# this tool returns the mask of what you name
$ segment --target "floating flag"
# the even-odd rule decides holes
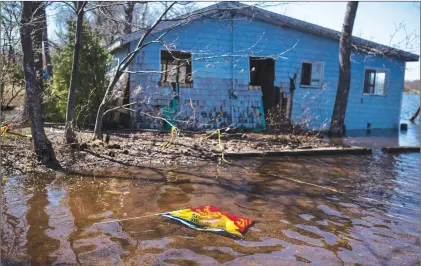
[[[236,216],[228,214],[222,212],[217,208],[213,206],[202,206],[197,208],[184,209],[165,213],[158,214],[159,216],[163,216],[180,222],[188,226],[193,229],[200,231],[204,231],[225,234],[242,238],[244,237],[243,235],[247,229],[253,222],[251,219]]]

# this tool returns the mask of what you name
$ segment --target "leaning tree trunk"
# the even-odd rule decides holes
[[[358,5],[358,2],[348,2],[342,32],[340,39],[339,66],[340,64],[339,73],[339,79],[335,103],[331,121],[331,125],[329,131],[330,135],[335,135],[342,136],[345,132],[345,128],[344,124],[349,92],[350,88],[351,70],[350,58],[351,54],[352,37],[352,33]]]
[[[419,115],[420,111],[420,106],[419,106],[414,114],[410,119],[410,121],[414,121],[417,116]]]
[[[96,121],[94,131],[94,139],[101,139],[102,141],[102,127],[104,114],[106,107],[107,103],[103,100],[100,105],[97,114]]]
[[[51,144],[46,135],[44,129],[44,125],[41,107],[41,89],[37,81],[34,63],[34,56],[31,35],[33,25],[31,24],[31,20],[33,8],[35,2],[24,1],[22,9],[20,33],[23,57],[24,79],[25,77],[26,94],[28,109],[28,113],[31,124],[32,136],[36,155],[38,160],[46,164],[52,163],[56,162],[54,151]]]
[[[68,94],[67,111],[66,116],[65,135],[65,139],[67,144],[71,144],[76,143],[76,136],[74,130],[74,113],[76,102],[76,87],[78,75],[78,68],[81,46],[82,29],[83,25],[84,8],[87,2],[77,2],[77,15],[75,43],[73,58],[73,62],[72,69],[69,92]]]
[[[107,105],[109,101],[112,97],[113,88],[117,83],[121,76],[122,76],[123,72],[119,71],[117,71],[111,81],[107,88],[101,103],[99,106],[95,123],[94,134],[93,140],[94,139],[101,139],[102,141],[102,127],[104,115],[104,113],[106,110]],[[128,64],[132,61],[129,59]]]

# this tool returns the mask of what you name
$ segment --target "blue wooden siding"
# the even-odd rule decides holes
[[[405,71],[405,62],[377,57],[366,57],[359,55],[353,55],[350,96],[348,101],[348,105],[345,122],[348,129],[359,129],[366,128],[367,123],[371,123],[371,128],[397,128],[400,120],[400,114]],[[364,77],[365,67],[388,69],[386,96],[363,95]]]
[[[275,61],[275,86],[289,81],[288,77],[298,70],[297,85],[293,102],[292,118],[294,122],[299,123],[311,129],[323,129],[329,125],[336,94],[339,70],[338,56],[339,52],[338,42],[318,36],[262,22],[238,19],[234,21],[221,21],[206,19],[200,19],[183,27],[172,30],[165,38],[165,42],[174,50],[193,52],[193,88],[180,88],[179,119],[194,117],[194,125],[204,128],[213,128],[227,126],[233,123],[239,127],[263,129],[264,125],[261,110],[261,90],[249,90],[249,56],[273,57]],[[357,129],[366,128],[367,123],[371,123],[371,128],[390,128],[398,126],[405,64],[401,61],[353,54],[351,86],[346,118],[346,129]],[[172,98],[171,88],[158,87],[159,74],[138,74],[130,74],[131,101],[141,101],[148,104],[137,105],[138,110],[160,112],[154,105],[166,106]],[[367,66],[388,69],[387,96],[373,96],[363,95],[364,70]],[[160,71],[160,49],[167,49],[161,44],[152,44],[143,49],[138,55],[130,67],[130,71]],[[319,61],[324,63],[323,88],[308,88],[300,87],[301,61]],[[161,122],[141,114],[137,114],[132,117],[133,126],[137,128],[158,128],[162,126]],[[229,90],[235,91],[236,99],[230,98]],[[137,41],[130,43],[130,49],[133,50]],[[220,119],[212,119],[220,114]]]

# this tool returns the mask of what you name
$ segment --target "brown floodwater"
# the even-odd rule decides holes
[[[103,169],[102,173],[67,176],[63,174],[30,176],[11,176],[3,186],[2,203],[1,257],[3,265],[212,265],[220,264],[237,265],[367,265],[420,265],[420,229],[420,153],[392,155],[375,152],[374,155],[259,159],[230,161],[230,164],[220,165],[211,164],[191,167]],[[195,231],[166,218],[155,216],[118,222],[99,224],[94,223],[118,219],[123,219],[191,207],[213,205],[226,212],[250,218],[256,221],[241,240],[214,234]]]

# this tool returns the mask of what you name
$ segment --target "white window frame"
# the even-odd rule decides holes
[[[321,61],[303,60],[300,65],[300,77],[299,81],[300,85],[299,86],[303,88],[322,88],[324,80],[324,76],[325,62]],[[319,86],[307,85],[302,85],[301,83],[302,77],[301,79],[302,71],[302,67],[303,63],[320,64],[322,68],[320,74],[320,82]],[[310,82],[311,84],[311,81]]]
[[[385,68],[367,67],[364,68],[363,83],[362,94],[364,95],[371,96],[375,96],[386,97],[388,92],[389,74],[389,69]],[[385,73],[385,77],[384,92],[382,95],[378,94],[366,93],[364,91],[365,87],[366,73],[367,70],[372,70]]]

